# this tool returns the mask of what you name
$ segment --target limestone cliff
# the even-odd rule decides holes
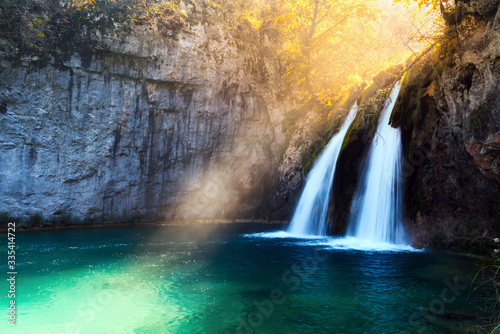
[[[405,155],[404,169],[406,186],[407,225],[415,239],[415,245],[445,249],[480,250],[484,241],[488,241],[500,231],[500,32],[500,13],[498,0],[477,2],[459,2],[455,13],[456,25],[449,27],[445,42],[435,51],[430,52],[414,64],[406,75],[398,101],[393,114],[393,126],[402,126]]]
[[[47,66],[35,67],[32,59],[24,59],[19,65],[2,58],[0,66],[0,211],[15,215],[30,215],[40,213],[47,217],[70,213],[75,216],[111,220],[139,216],[149,219],[170,219],[258,217],[266,213],[264,209],[285,139],[281,129],[282,116],[289,106],[278,94],[282,88],[279,63],[262,55],[257,47],[242,50],[232,36],[221,27],[202,20],[183,28],[175,38],[160,36],[140,26],[122,39],[111,35],[97,36],[98,42],[84,54],[75,52],[52,58]]]

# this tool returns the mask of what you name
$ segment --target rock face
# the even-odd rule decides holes
[[[403,129],[403,143],[406,156],[405,166],[407,225],[415,239],[415,245],[435,248],[480,251],[482,241],[491,239],[500,229],[500,63],[500,13],[498,8],[500,1],[459,3],[456,16],[458,20],[455,28],[450,28],[450,40],[436,53],[430,53],[416,64],[407,75],[393,114],[394,126],[401,125]]]
[[[272,194],[269,203],[270,214],[273,219],[280,220],[290,220],[292,217],[303,187],[306,181],[306,174],[301,160],[301,153],[306,149],[312,145],[314,141],[318,139],[319,135],[311,124],[317,116],[317,106],[307,104],[298,110],[300,114],[300,121],[290,129],[284,129],[288,137],[287,144],[277,169],[278,173],[275,177]]]
[[[279,64],[266,59],[255,50],[239,50],[229,34],[207,23],[200,23],[183,30],[176,40],[158,37],[144,30],[137,30],[121,42],[111,38],[101,40],[100,49],[90,50],[89,55],[70,54],[64,59],[53,59],[50,65],[36,70],[28,62],[17,68],[3,60],[0,68],[0,211],[15,215],[42,214],[46,216],[70,213],[76,216],[100,219],[123,219],[132,215],[140,215],[149,219],[170,219],[259,217],[263,214],[285,139],[281,131],[281,121],[288,104],[277,97],[281,87]]]

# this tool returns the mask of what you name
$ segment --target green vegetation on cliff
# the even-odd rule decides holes
[[[0,4],[0,57],[9,59],[19,64],[24,61],[32,62],[40,66],[46,65],[49,61],[51,56],[59,55],[64,57],[75,51],[85,54],[90,52],[98,46],[99,37],[111,32],[118,35],[128,33],[136,26],[146,26],[163,36],[172,37],[186,24],[187,16],[180,8],[177,1],[166,1],[126,0],[122,1],[112,0],[88,0],[70,1],[48,0],[42,1],[20,0],[3,0]]]

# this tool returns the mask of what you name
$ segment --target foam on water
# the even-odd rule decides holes
[[[423,250],[414,248],[408,245],[393,244],[385,242],[378,242],[349,236],[345,237],[308,236],[295,235],[285,231],[277,231],[273,232],[268,232],[248,234],[242,234],[243,237],[252,238],[275,239],[290,239],[293,241],[287,240],[283,242],[292,243],[297,246],[323,246],[327,249],[338,250],[353,250],[364,251],[387,252],[422,252]]]

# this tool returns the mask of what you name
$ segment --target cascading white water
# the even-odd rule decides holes
[[[345,120],[338,133],[331,138],[327,146],[320,155],[309,174],[303,191],[287,232],[297,235],[307,235],[322,236],[326,235],[328,203],[337,161],[344,138],[350,125],[354,119],[357,111],[357,104],[355,104],[349,112]]]
[[[400,128],[395,129],[389,125],[390,117],[402,84],[397,83],[391,93],[390,97],[387,101],[381,115],[376,134],[370,149],[368,159],[364,166],[359,185],[354,197],[349,225],[348,235],[373,242],[379,242],[395,244],[407,244],[407,238],[402,223],[402,197],[400,180],[401,164],[401,154],[402,150]]]

